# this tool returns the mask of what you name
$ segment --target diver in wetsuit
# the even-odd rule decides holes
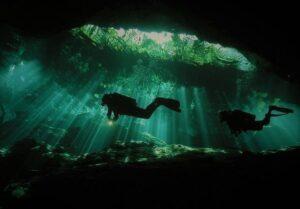
[[[275,117],[285,115],[289,113],[293,113],[292,109],[274,106],[269,106],[269,110],[268,111],[263,119],[259,121],[255,120],[256,116],[252,114],[244,112],[240,110],[226,111],[222,111],[219,113],[219,117],[221,121],[222,122],[226,122],[230,129],[232,134],[236,136],[238,136],[242,131],[246,131],[250,130],[257,131],[262,130],[264,126],[268,125],[270,122],[271,117]],[[282,112],[282,114],[272,114],[272,111],[275,111]]]
[[[154,111],[161,105],[163,105],[168,108],[178,112],[181,112],[180,107],[180,102],[176,100],[158,97],[150,104],[144,109],[137,106],[136,100],[132,98],[131,98],[117,93],[114,93],[110,94],[105,94],[102,99],[102,106],[106,105],[108,107],[108,111],[107,115],[109,119],[116,121],[119,117],[119,115],[126,115],[141,118],[147,119],[150,118]],[[114,115],[113,119],[112,116],[112,112]]]

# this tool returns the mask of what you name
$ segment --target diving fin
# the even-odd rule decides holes
[[[281,112],[288,114],[288,113],[292,113],[295,112],[291,109],[282,107],[275,106],[273,105],[269,107],[271,111],[272,110],[273,110]]]

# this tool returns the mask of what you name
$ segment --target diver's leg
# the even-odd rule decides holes
[[[272,115],[270,110],[265,116],[264,119],[260,121],[261,125],[264,126],[269,124],[270,123],[270,119]]]
[[[156,98],[153,102],[146,107],[146,109],[141,109],[140,107],[138,111],[137,111],[140,117],[145,118],[150,118],[154,111],[161,105],[163,105],[169,108],[179,112],[180,111],[179,106],[179,102],[175,100],[162,98]]]
[[[273,110],[277,110],[277,107],[275,106],[269,106],[269,110],[268,111],[265,115],[264,119],[260,121],[256,121],[262,126],[267,125],[270,123],[270,119],[272,116],[272,112]]]
[[[270,108],[269,109],[265,116],[263,120],[259,121],[256,122],[261,126],[261,128],[264,126],[269,124],[270,122],[270,118],[273,117],[284,115],[289,113],[293,113],[293,110],[288,108],[279,107],[277,106],[272,105],[268,107]],[[275,111],[283,112],[285,114],[275,115],[277,114],[272,114],[272,111],[276,110]]]
[[[159,101],[158,102],[156,98],[153,102],[148,105],[144,111],[144,114],[145,118],[150,118],[151,116],[154,112],[161,104]]]
[[[154,100],[157,102],[161,104],[162,105],[166,106],[168,108],[178,112],[181,112],[180,106],[180,102],[178,100],[165,98],[159,97],[158,97]]]
[[[274,106],[270,105],[272,106],[269,106],[269,109],[265,116],[263,120],[259,121],[256,121],[257,126],[257,130],[261,130],[263,127],[264,126],[269,124],[270,122],[271,117],[281,116],[282,115],[290,113],[294,112],[293,111],[292,109],[280,107]],[[273,110],[283,112],[284,114],[278,115],[272,114],[272,111],[275,111]]]
[[[158,97],[150,104],[144,109],[137,107],[135,108],[133,116],[138,117],[144,118],[146,119],[150,118],[154,111],[161,105],[163,105],[175,111],[180,112],[180,105],[179,101],[171,99],[167,99]]]
[[[146,109],[138,108],[140,107],[135,107],[133,111],[132,111],[130,115],[136,117],[147,119],[150,118],[153,113],[157,108],[160,104],[157,102],[155,101],[153,102],[149,105],[148,105]]]
[[[293,110],[288,108],[279,107],[277,106],[271,105],[270,107],[269,105],[269,109],[266,115],[265,114],[265,118],[261,121],[266,125],[270,123],[270,118],[273,117],[284,115],[289,113],[293,113]],[[283,114],[272,114],[272,111],[276,110],[275,111],[283,112]]]
[[[265,116],[262,120],[258,121],[254,121],[253,125],[252,126],[252,130],[258,130],[256,131],[262,130],[264,126],[268,125],[270,122],[270,118],[272,117],[272,113],[271,115],[273,109],[272,106],[269,106],[269,110],[268,111],[265,115]]]

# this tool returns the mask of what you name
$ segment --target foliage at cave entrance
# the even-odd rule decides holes
[[[234,48],[224,47],[219,44],[210,43],[204,40],[200,40],[197,36],[185,34],[176,34],[168,32],[144,32],[137,29],[128,29],[104,28],[93,25],[86,25],[72,30],[72,32],[75,36],[89,38],[93,43],[95,45],[101,48],[107,47],[120,52],[133,53],[161,60],[169,60],[178,61],[197,66],[210,65],[220,67],[230,67],[237,70],[246,71],[253,71],[255,67],[244,55]]]

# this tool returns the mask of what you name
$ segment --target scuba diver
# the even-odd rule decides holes
[[[181,112],[180,106],[180,102],[176,100],[158,97],[150,104],[144,109],[137,106],[137,103],[135,99],[117,93],[113,93],[111,94],[104,94],[103,98],[102,99],[102,106],[106,105],[108,107],[108,111],[107,115],[110,120],[114,120],[114,121],[118,120],[120,114],[121,115],[126,115],[141,118],[147,119],[150,118],[154,111],[161,105],[163,105],[168,108],[177,112]],[[111,117],[112,113],[115,114],[113,118]]]
[[[264,126],[268,125],[270,123],[270,119],[271,117],[275,117],[285,115],[289,113],[293,113],[292,109],[274,106],[269,106],[269,110],[268,111],[263,119],[259,121],[255,120],[256,116],[252,114],[239,110],[227,111],[222,111],[219,113],[219,117],[221,121],[222,122],[226,122],[230,129],[232,134],[233,134],[237,136],[243,131],[245,132],[249,130],[256,131],[262,130]],[[282,114],[272,114],[272,111],[275,111],[282,112]]]

